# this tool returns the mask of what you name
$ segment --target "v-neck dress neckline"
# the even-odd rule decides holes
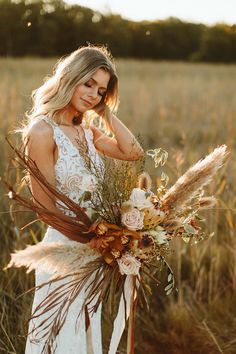
[[[78,154],[80,155],[80,151],[79,150],[68,135],[65,132],[61,127],[60,125],[50,118],[46,116],[43,116],[43,119],[47,122],[52,126],[52,125],[56,127],[57,127],[67,140],[69,143]],[[83,120],[82,123],[80,125],[83,131],[83,135],[84,135],[83,141],[81,141],[82,144],[85,143],[89,154],[89,146],[87,132],[88,134],[88,128],[85,128],[85,124]]]

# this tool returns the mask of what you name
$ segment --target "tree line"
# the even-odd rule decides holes
[[[0,0],[0,56],[54,56],[63,55],[89,43],[96,44],[104,44],[108,46],[114,56],[119,57],[125,57],[166,60],[204,61],[209,62],[236,62],[236,25],[217,24],[213,26],[208,26],[201,24],[196,24],[182,21],[176,18],[169,18],[165,20],[136,22],[124,19],[119,15],[110,14],[104,15],[88,8],[77,5],[70,5],[61,0]]]

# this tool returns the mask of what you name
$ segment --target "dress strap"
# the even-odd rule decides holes
[[[67,139],[70,139],[66,137],[64,133],[60,128],[58,124],[52,119],[44,115],[38,117],[43,120],[51,126],[53,130],[53,138],[56,144],[60,151],[60,148],[68,145]]]
[[[58,127],[58,124],[52,119],[44,115],[43,115],[38,118],[42,119],[50,125],[52,126],[52,128]]]

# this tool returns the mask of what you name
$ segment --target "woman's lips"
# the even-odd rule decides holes
[[[88,106],[92,106],[92,103],[82,98],[80,99]]]

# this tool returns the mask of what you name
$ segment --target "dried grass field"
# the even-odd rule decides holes
[[[215,194],[219,201],[216,209],[204,213],[207,231],[216,233],[211,239],[195,245],[190,245],[179,239],[172,243],[173,252],[169,260],[175,270],[178,292],[166,297],[162,286],[153,287],[153,294],[150,300],[150,312],[138,309],[136,327],[136,353],[165,354],[211,354],[220,353],[231,354],[236,353],[236,239],[235,231],[236,193],[235,179],[236,173],[236,92],[235,86],[236,66],[176,63],[124,60],[118,60],[117,64],[120,81],[120,107],[118,115],[135,134],[140,134],[145,148],[161,147],[169,151],[169,160],[164,170],[170,177],[169,186],[191,165],[218,145],[226,143],[231,153],[228,161],[207,189],[208,194]],[[8,261],[12,250],[25,247],[27,243],[39,242],[46,227],[38,223],[20,232],[20,227],[34,218],[33,214],[27,211],[17,212],[17,205],[10,209],[3,183],[1,183],[0,280],[0,353],[23,354],[27,327],[25,322],[30,312],[32,293],[18,297],[33,285],[33,274],[26,275],[24,269],[2,270]],[[55,59],[26,58],[24,59],[0,59],[0,118],[1,160],[0,165],[2,182],[11,153],[5,141],[5,136],[19,126],[25,112],[30,106],[30,92],[40,85],[43,79],[51,71]],[[104,329],[104,346],[106,349],[111,331],[111,320],[105,310],[103,319]],[[155,177],[161,172],[155,170],[150,161],[146,164],[155,182]],[[126,333],[121,344],[119,353],[125,353]],[[22,176],[19,170],[15,175],[15,182],[19,181]],[[13,140],[15,135],[9,134]]]

